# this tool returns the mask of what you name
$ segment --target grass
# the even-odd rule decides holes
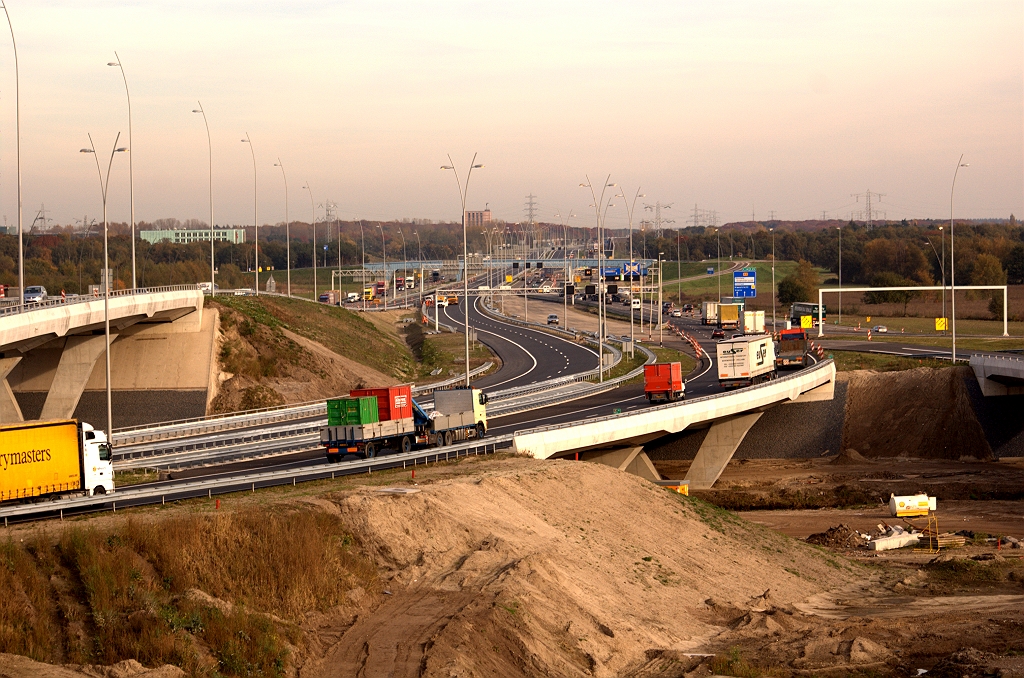
[[[697,365],[696,359],[690,355],[668,347],[659,347],[647,346],[648,349],[653,351],[657,357],[658,362],[681,362],[681,371],[684,376],[695,369]]]
[[[407,378],[416,372],[412,352],[398,338],[381,331],[375,325],[360,314],[342,308],[310,303],[306,301],[276,297],[244,297],[224,296],[215,298],[216,303],[236,311],[249,321],[273,330],[283,328],[319,343],[338,354],[399,379]]]
[[[48,663],[111,664],[131,657],[150,667],[171,662],[194,676],[284,676],[290,646],[302,646],[303,634],[298,625],[309,610],[323,611],[346,603],[346,593],[357,586],[373,590],[378,587],[376,568],[354,551],[354,540],[337,518],[324,512],[286,509],[269,512],[260,506],[232,513],[187,513],[147,520],[131,518],[112,528],[67,527],[55,538],[40,532],[25,540],[0,542],[0,587],[13,594],[0,597],[0,652],[17,653]]]
[[[619,364],[605,374],[605,379],[613,379],[625,375],[641,366],[646,362],[647,356],[639,351],[635,351],[632,358],[624,354]]]
[[[941,360],[924,358],[914,358],[885,354],[868,353],[845,351],[829,351],[827,356],[834,358],[837,371],[842,372],[860,370],[872,370],[882,372],[900,371],[922,367],[939,368],[947,368],[951,366],[950,362]]]
[[[704,277],[694,280],[675,282],[676,276],[666,266],[664,288],[665,299],[678,300],[677,290],[681,291],[684,297],[705,297],[713,299],[718,297],[719,287],[719,278],[721,277],[721,290],[723,296],[732,296],[732,274],[721,276],[707,276],[705,271],[708,266],[717,266],[717,261],[701,263],[699,272],[688,274],[684,267],[683,272],[684,276],[705,273]],[[756,270],[758,288],[763,298],[771,299],[772,266],[770,262],[755,262],[750,265]],[[776,284],[788,275],[796,271],[798,263],[790,261],[777,261],[775,267]],[[724,271],[732,264],[723,259],[722,266]],[[820,275],[826,275],[823,270],[817,269]]]
[[[926,334],[937,340],[951,341],[950,331],[944,338],[941,332],[935,331],[935,318],[925,317],[879,316],[864,314],[855,315],[844,313],[843,326],[849,328],[860,326],[862,331],[858,338],[866,338],[866,330],[877,325],[884,325],[888,327],[890,338],[900,338],[901,329],[912,334]],[[961,319],[957,317],[958,340],[963,335],[969,335],[993,337],[1001,337],[1003,333],[1003,325],[1002,320]],[[1016,336],[1019,343],[1024,332],[1024,321],[1010,321],[1007,327],[1009,334]],[[838,321],[836,313],[830,310],[825,331],[827,336],[830,328]],[[885,338],[873,332],[873,338]]]

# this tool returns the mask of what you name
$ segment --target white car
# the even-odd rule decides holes
[[[24,303],[36,303],[46,301],[48,296],[46,288],[41,286],[28,286],[25,288]]]
[[[888,330],[887,326],[883,325],[877,325],[872,328],[872,332],[877,333],[886,333],[889,331]]]
[[[682,310],[677,308],[672,310],[670,315],[673,317],[682,317]]]
[[[547,324],[559,324],[559,316],[556,314],[551,314],[547,316]]]

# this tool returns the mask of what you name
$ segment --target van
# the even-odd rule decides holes
[[[358,293],[354,292],[349,292],[346,297],[346,301],[350,303],[359,302],[359,297]]]
[[[559,324],[559,316],[556,314],[549,314],[547,317],[547,324]]]
[[[446,300],[448,305],[458,305],[458,297],[454,295],[449,295]]]

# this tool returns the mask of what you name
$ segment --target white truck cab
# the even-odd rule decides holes
[[[112,460],[112,451],[105,432],[95,430],[89,423],[81,422],[81,442],[83,477],[83,487],[89,497],[95,494],[106,494],[114,491],[114,472]]]

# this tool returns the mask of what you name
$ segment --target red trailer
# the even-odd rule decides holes
[[[413,410],[411,390],[411,385],[404,385],[382,388],[358,389],[350,391],[350,397],[377,396],[379,420],[386,421],[409,418],[413,417]]]
[[[685,395],[685,385],[682,379],[680,362],[671,362],[669,363],[657,363],[644,366],[644,376],[645,382],[644,387],[645,395],[651,403],[659,401],[672,402],[683,399]]]

